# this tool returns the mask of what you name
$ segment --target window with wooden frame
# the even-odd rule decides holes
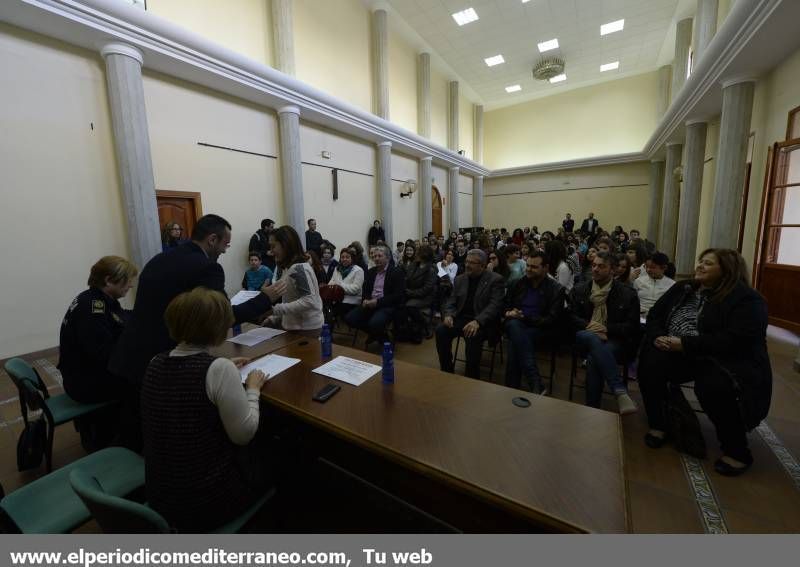
[[[800,266],[800,137],[775,144],[773,151],[773,166],[766,213],[765,234],[763,262],[767,264],[778,264],[790,266]]]
[[[786,139],[789,140],[796,139],[800,139],[800,105],[789,112],[789,116],[788,120],[787,129]]]

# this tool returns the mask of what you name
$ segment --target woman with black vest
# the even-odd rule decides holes
[[[142,385],[141,402],[147,497],[150,506],[166,518],[170,526],[181,532],[201,532],[210,530],[239,516],[264,490],[258,472],[261,468],[255,454],[263,451],[248,452],[245,448],[255,436],[259,426],[259,395],[267,376],[257,370],[249,372],[243,389],[237,361],[211,356],[208,348],[221,344],[234,321],[232,309],[227,298],[221,292],[199,287],[177,296],[166,308],[165,318],[170,335],[178,344],[173,350],[159,354],[150,362]]]

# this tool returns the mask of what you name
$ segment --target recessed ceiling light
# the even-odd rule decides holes
[[[619,61],[615,61],[610,63],[605,64],[601,64],[600,69],[601,72],[607,72],[605,71],[615,70],[619,68]]]
[[[545,52],[559,47],[558,39],[553,39],[544,42],[538,43],[538,48],[540,52]]]
[[[468,8],[468,9],[452,14],[453,18],[460,27],[471,22],[478,20],[479,18],[477,14],[473,8]]]
[[[510,93],[521,91],[521,86],[518,84],[514,85],[513,85],[505,87],[505,92]]]
[[[600,32],[601,36],[616,32],[623,30],[625,19],[621,19],[616,21],[601,25]]]
[[[550,84],[551,83],[556,83],[561,82],[566,80],[567,78],[566,74],[561,74],[549,79]]]
[[[484,60],[487,66],[491,67],[500,64],[504,63],[505,61],[502,55],[497,55],[487,58],[484,59]]]
[[[531,0],[522,0],[522,3],[527,3]]]

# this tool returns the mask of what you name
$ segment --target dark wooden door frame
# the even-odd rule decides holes
[[[201,197],[201,193],[197,192],[166,190],[156,190],[156,197],[173,198],[185,198],[193,200],[195,213],[198,219],[203,216]]]

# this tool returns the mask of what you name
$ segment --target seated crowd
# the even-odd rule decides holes
[[[231,224],[215,214],[199,218],[189,240],[180,240],[179,224],[167,223],[163,251],[147,263],[140,273],[134,310],[127,312],[118,304],[136,280],[137,268],[122,258],[108,255],[92,267],[88,288],[71,303],[61,327],[60,362],[66,393],[80,401],[121,400],[123,411],[101,417],[104,431],[118,430],[118,442],[145,453],[149,502],[178,529],[203,530],[199,517],[232,518],[260,487],[250,471],[262,469],[253,453],[243,450],[259,431],[258,393],[265,377],[257,371],[248,376],[243,390],[237,368],[244,361],[214,358],[208,348],[221,343],[231,325],[254,322],[316,337],[325,325],[364,331],[367,342],[402,341],[416,343],[434,337],[441,371],[454,372],[453,339],[462,340],[468,378],[480,378],[482,349],[507,338],[506,386],[546,394],[535,353],[568,344],[576,360],[586,363],[586,404],[599,409],[605,389],[616,398],[621,415],[638,411],[628,392],[627,371],[638,363],[638,380],[650,428],[644,442],[658,449],[673,435],[669,407],[682,397],[680,385],[692,381],[699,402],[716,429],[723,455],[714,465],[719,474],[738,475],[752,464],[746,436],[768,413],[771,391],[771,371],[766,349],[767,314],[764,299],[750,287],[743,259],[735,250],[709,249],[700,255],[694,277],[677,283],[670,259],[634,229],[628,234],[619,225],[609,235],[590,213],[577,232],[569,214],[558,230],[539,233],[538,227],[465,231],[397,243],[394,252],[386,244],[379,220],[369,229],[368,260],[359,241],[339,249],[323,238],[310,218],[304,244],[295,229],[265,219],[251,239],[248,264],[240,285],[258,295],[233,307],[225,296],[225,275],[217,260],[231,244]],[[200,490],[207,499],[193,498]]]

